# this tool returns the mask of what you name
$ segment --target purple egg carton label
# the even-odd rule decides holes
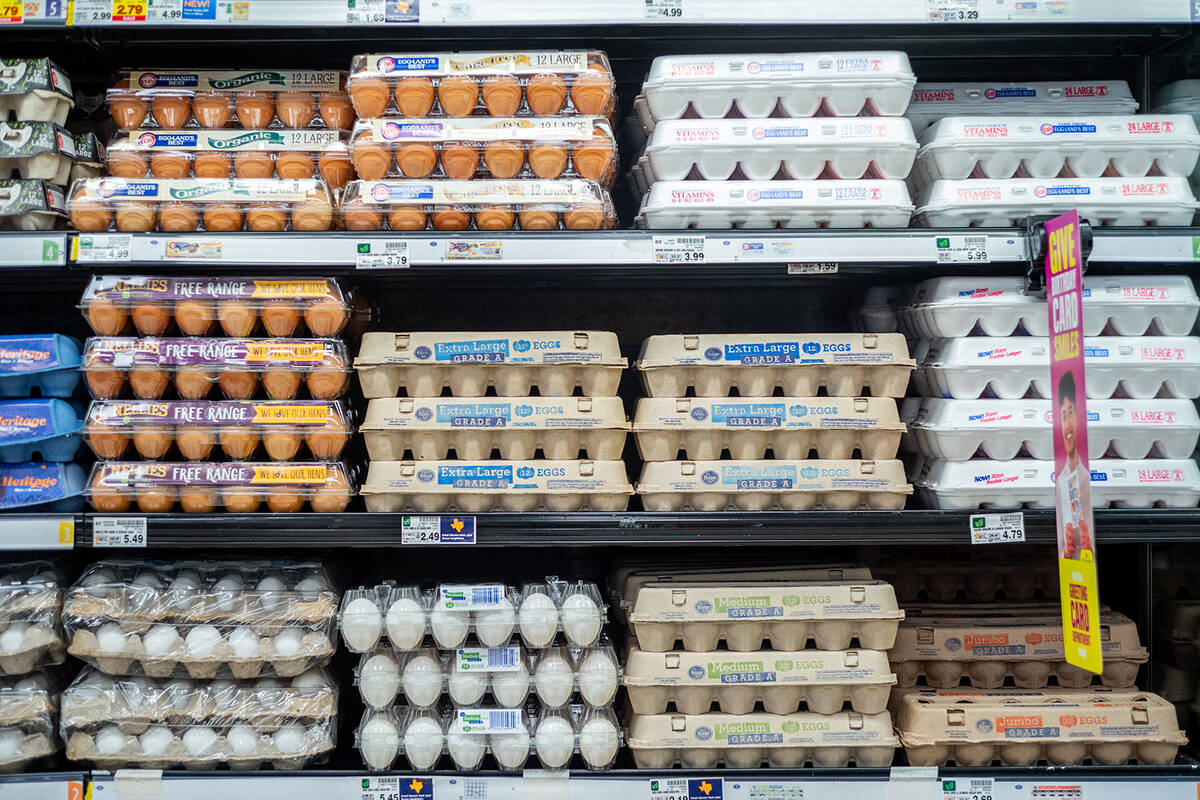
[[[34,337],[0,337],[0,375],[13,373],[40,372],[60,366],[54,336],[36,336]]]
[[[228,426],[260,425],[281,426],[320,426],[339,417],[335,407],[323,401],[290,401],[283,403],[271,403],[247,401],[132,401],[95,404],[90,415],[90,421],[113,426],[126,425],[165,425]],[[0,417],[0,435],[3,435],[3,419]]]
[[[27,506],[50,502],[61,499],[68,494],[65,478],[65,473],[58,464],[41,463],[35,464],[0,465],[0,509]]]
[[[89,290],[85,300],[100,299],[132,303],[148,300],[175,302],[190,300],[223,300],[242,299],[263,301],[268,300],[293,300],[300,301],[337,295],[336,289],[326,279],[298,280],[255,280],[220,278],[152,278],[132,277],[98,279]]]
[[[28,403],[0,403],[0,444],[4,444],[6,440],[24,441],[35,437],[51,435],[56,433],[49,417],[49,406],[44,402],[32,402]]]
[[[338,473],[336,468],[326,464],[308,463],[227,463],[203,462],[169,463],[129,462],[105,464],[99,468],[98,484],[110,488],[143,488],[157,486],[201,485],[210,486],[276,486],[323,485]]]
[[[197,366],[290,369],[318,366],[333,354],[331,341],[270,339],[255,340],[186,338],[178,339],[146,339],[117,338],[93,340],[90,351],[101,363],[122,367],[153,366]]]

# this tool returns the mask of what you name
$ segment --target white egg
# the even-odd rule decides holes
[[[443,680],[441,666],[435,658],[427,654],[422,653],[409,660],[403,670],[403,679],[404,693],[411,704],[421,707],[427,707],[436,702],[442,690]]]
[[[616,756],[619,745],[619,737],[617,728],[609,719],[602,717],[596,717],[584,723],[580,733],[580,752],[589,766],[596,768],[600,768],[608,766]]]
[[[140,588],[147,588],[158,589],[163,588],[163,582],[157,574],[147,571],[143,571],[136,575],[134,579],[130,582],[130,586]]]
[[[257,655],[260,643],[260,638],[250,627],[238,627],[230,632],[227,640],[236,658],[241,659],[250,659]]]
[[[257,684],[258,688],[266,690],[273,690],[283,688],[284,684],[282,680],[276,677],[259,677]]]
[[[452,759],[457,767],[464,770],[474,770],[482,760],[485,753],[486,742],[487,736],[480,734],[470,734],[457,731],[452,728],[446,738],[446,745]]]
[[[300,581],[295,588],[305,602],[311,602],[317,599],[320,593],[331,589],[328,585],[320,576],[308,576]]]
[[[213,699],[218,710],[227,710],[233,706],[237,699],[238,688],[235,683],[226,679],[221,680],[215,680],[208,684],[206,688],[208,695]]]
[[[0,652],[9,653],[14,653],[20,650],[24,642],[27,628],[26,623],[20,622],[12,622],[3,633],[0,633]]]
[[[488,735],[492,753],[502,768],[511,769],[520,768],[528,758],[530,750],[530,736],[526,728],[522,727],[515,731]]]
[[[229,612],[233,610],[236,603],[243,593],[244,582],[239,574],[231,573],[219,579],[213,587],[213,591],[216,597],[216,610],[223,612]]]
[[[559,716],[548,716],[541,720],[536,728],[535,743],[536,751],[543,767],[553,769],[560,768],[568,763],[574,751],[574,731],[569,721]]]
[[[117,653],[125,651],[127,637],[118,623],[110,622],[101,626],[97,633],[97,641],[100,652]]]
[[[143,754],[147,756],[153,756],[163,754],[174,740],[174,735],[168,727],[161,725],[156,725],[150,727],[137,738]]]
[[[466,638],[469,630],[470,620],[470,614],[465,611],[450,610],[442,608],[434,608],[430,615],[430,627],[435,641],[439,647],[446,649],[458,648]]]
[[[79,585],[86,588],[109,585],[115,584],[115,575],[110,569],[102,568],[90,573],[80,580]]]
[[[48,685],[44,675],[40,673],[28,676],[17,682],[14,686],[15,690],[23,692],[44,691],[48,691]]]
[[[416,599],[409,597],[400,597],[389,607],[386,617],[386,627],[388,638],[396,649],[409,650],[419,646],[425,634],[426,626],[425,611]]]
[[[393,722],[386,716],[379,714],[368,721],[360,731],[359,746],[366,764],[373,769],[388,769],[392,764],[398,751],[400,739]]]
[[[273,611],[283,602],[283,594],[286,590],[286,586],[282,580],[275,576],[268,576],[259,581],[255,588],[259,605],[267,611]]]
[[[510,672],[500,672],[491,674],[491,682],[492,692],[499,704],[504,707],[513,708],[522,705],[528,696],[530,685],[530,676],[525,664],[521,662],[519,670]]]
[[[358,597],[349,602],[341,612],[341,628],[343,637],[349,649],[355,652],[364,652],[373,649],[379,641],[383,621],[379,609],[374,600],[366,597]]]
[[[18,755],[23,739],[23,734],[20,729],[7,728],[0,731],[0,760],[6,760],[14,758]]]
[[[518,617],[521,634],[529,647],[544,647],[552,641],[557,630],[559,618],[557,607],[548,595],[539,592],[528,595],[522,602]]]
[[[400,673],[398,661],[390,652],[382,652],[370,656],[362,665],[359,675],[359,691],[365,703],[374,708],[386,708],[394,701],[400,686]]]
[[[252,726],[245,724],[233,725],[226,736],[232,752],[237,755],[245,756],[254,754],[258,748],[258,735]]]
[[[164,689],[170,702],[175,710],[180,711],[186,708],[190,701],[191,696],[194,690],[193,684],[187,678],[178,678],[167,683]]]
[[[164,656],[175,647],[180,638],[179,634],[175,627],[169,624],[155,624],[143,637],[143,643],[146,654],[152,656]]]
[[[293,627],[288,627],[280,631],[272,640],[275,655],[287,657],[293,656],[300,652],[303,636],[301,629]]]
[[[323,670],[319,668],[314,668],[292,678],[290,685],[295,688],[309,689],[314,688],[321,688],[329,685],[329,681]]]
[[[102,729],[96,736],[94,740],[98,752],[103,755],[110,755],[118,753],[124,748],[130,737],[123,733],[114,725],[109,725]]]
[[[587,704],[598,707],[606,705],[611,702],[616,692],[618,683],[617,666],[605,651],[598,650],[590,653],[580,665],[578,677],[581,695]]]
[[[499,605],[495,608],[477,613],[475,617],[475,630],[480,642],[487,647],[497,647],[508,641],[515,627],[516,615],[512,603],[506,598],[501,598]]]
[[[602,618],[599,607],[590,597],[582,593],[577,593],[566,597],[562,607],[562,625],[565,636],[573,644],[586,646],[594,643],[600,635],[602,624]]]
[[[215,648],[222,638],[220,631],[213,625],[198,625],[190,630],[187,635],[185,641],[188,652],[192,657],[202,659],[211,656]]]
[[[487,673],[480,671],[475,672],[451,670],[448,677],[448,691],[452,700],[459,705],[470,706],[478,703],[485,693],[487,688]]]
[[[443,733],[440,725],[436,720],[426,717],[416,717],[409,725],[404,735],[404,752],[414,770],[429,770],[435,765],[443,750]]]
[[[534,681],[539,699],[548,707],[559,707],[566,703],[570,697],[574,683],[574,674],[570,663],[555,651],[550,651],[544,655],[537,665],[534,676]]]
[[[168,584],[168,591],[172,599],[172,605],[179,609],[186,609],[194,603],[200,587],[200,582],[198,574],[190,569],[181,572]]]
[[[301,725],[289,724],[281,727],[273,734],[272,739],[274,746],[281,754],[290,755],[299,755],[305,750],[306,738],[306,731]]]
[[[189,754],[198,756],[208,753],[217,742],[218,734],[211,728],[203,726],[189,727],[182,737],[182,741]]]

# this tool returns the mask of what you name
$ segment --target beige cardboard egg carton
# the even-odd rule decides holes
[[[0,725],[7,727],[23,726],[45,719],[49,721],[57,711],[57,704],[43,673],[37,673],[28,677],[39,681],[39,685],[31,685],[23,682],[27,679],[9,678],[0,689]]]
[[[867,393],[876,397],[903,397],[915,362],[910,358],[907,344],[902,334],[678,334],[650,336],[644,341],[636,364],[648,395],[655,397],[685,397],[690,387],[698,397],[725,397],[734,389],[742,397],[770,397],[778,387],[787,397],[815,397],[822,386],[828,396],[855,397]]]
[[[923,557],[919,559],[906,559],[884,564],[875,563],[873,570],[877,577],[892,583],[900,600],[916,602],[922,599],[939,603],[954,602],[961,593],[968,602],[985,602],[997,600],[1001,594],[1009,601],[1032,601],[1035,597],[1056,598],[1059,593],[1057,567],[1050,563],[1043,564],[1015,559],[1009,564],[995,557],[971,563],[960,558],[939,560]]]
[[[297,769],[334,749],[333,731],[327,723],[307,726],[293,724],[272,733],[262,732],[251,726],[166,726],[155,729],[165,731],[151,753],[147,753],[140,737],[122,733],[116,726],[106,727],[95,735],[82,731],[71,734],[66,742],[66,755],[69,760],[87,762],[99,769],[119,769],[130,767],[149,769],[164,769],[177,765],[189,768],[213,768],[225,764],[235,770],[257,769],[266,762],[276,769]],[[240,738],[237,749],[232,745],[231,735]],[[233,730],[239,727],[246,729],[246,734],[234,734]]]
[[[0,675],[19,675],[27,673],[43,664],[60,664],[65,661],[66,649],[61,633],[56,628],[41,622],[28,623],[22,622],[12,622],[1,626],[0,636],[12,636],[15,643],[16,632],[20,631],[19,644],[14,644],[12,648],[0,654]]]
[[[0,759],[0,773],[12,773],[22,771],[32,761],[50,756],[56,752],[58,748],[49,731],[38,730],[24,733],[17,745],[15,753],[6,758]]]
[[[615,396],[620,377],[628,362],[621,355],[616,333],[599,331],[513,331],[480,333],[468,332],[376,332],[364,334],[360,351],[354,363],[365,398],[395,397],[402,389],[408,397],[438,397],[447,386],[455,397],[482,397],[490,387],[501,397],[527,397],[535,387],[541,396],[571,396],[578,387],[586,397]]]
[[[758,712],[742,715],[715,713],[696,715],[668,714],[632,717],[626,733],[626,741],[639,769],[663,769],[678,765],[687,768],[713,768],[721,764],[728,768],[797,767],[811,764],[817,767],[844,767],[852,764],[863,767],[884,767],[890,765],[899,741],[893,732],[890,714],[885,712],[867,715],[852,711],[826,715],[805,712],[787,715]]]
[[[216,591],[198,593],[186,602],[177,599],[169,588],[156,589],[128,586],[91,588],[75,586],[68,592],[63,613],[64,620],[115,619],[128,626],[148,625],[159,621],[168,620],[182,624],[235,624],[277,626],[290,622],[319,626],[330,625],[337,611],[339,597],[330,590],[318,592],[311,600],[295,592],[282,591],[260,594],[252,591],[245,591],[232,598]]]
[[[849,459],[857,452],[865,459],[895,459],[905,426],[899,419],[896,403],[892,398],[840,397],[803,398],[779,397],[713,399],[697,397],[693,398],[639,398],[634,417],[633,429],[639,452],[645,461],[671,461],[682,451],[691,459],[719,459],[726,449],[734,460],[763,459],[769,449],[777,459],[806,459],[814,449],[822,459]]]
[[[407,398],[379,398],[369,401],[365,420],[361,428],[371,460],[400,461],[409,455],[418,460],[446,460],[452,450],[458,459],[477,460],[489,459],[494,449],[506,460],[532,460],[540,450],[547,460],[577,459],[582,451],[588,459],[611,461],[621,459],[629,426],[620,397],[435,398],[423,399]]]
[[[801,651],[811,638],[820,650],[846,650],[856,638],[863,649],[885,650],[891,647],[904,612],[898,608],[892,586],[881,581],[801,582],[696,582],[684,584],[647,584],[640,588],[628,617],[640,649],[651,652],[667,652],[681,639],[685,651],[710,652],[723,640],[731,651],[747,652],[760,649],[767,640],[775,651]]]
[[[736,510],[842,510],[862,508],[893,510],[902,508],[913,487],[907,483],[902,462],[895,460],[873,461],[777,460],[715,461],[672,461],[644,463],[636,490],[646,511],[674,511],[683,509],[701,511]]]
[[[65,645],[62,638],[60,620],[62,605],[62,591],[54,566],[44,561],[8,564],[0,577],[0,675],[22,675],[41,665],[61,664],[65,659]]]
[[[954,764],[961,766],[987,766],[998,760],[1006,766],[1029,766],[1045,760],[1052,765],[1076,765],[1087,761],[1104,765],[1123,765],[1128,763],[1173,764],[1179,748],[1188,741],[1178,726],[1174,705],[1156,695],[1133,690],[1099,693],[1086,690],[1041,692],[1001,690],[996,692],[957,693],[917,692],[902,695],[897,702],[896,725],[910,765],[923,766]]]
[[[723,714],[748,715],[760,701],[767,713],[787,715],[797,712],[803,704],[807,711],[824,715],[838,713],[847,702],[852,710],[865,714],[885,712],[894,681],[885,653],[871,650],[779,652],[771,651],[694,653],[690,652],[650,653],[633,648],[628,651],[623,680],[634,714],[664,714],[673,702],[676,712],[687,715],[707,714],[715,702]]]

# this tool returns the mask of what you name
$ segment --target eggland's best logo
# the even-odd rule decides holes
[[[752,131],[752,138],[760,140],[764,138],[766,133],[765,128],[760,126],[761,127],[755,127]]]
[[[417,476],[419,481],[424,482],[429,482],[434,480],[435,475],[433,471],[426,469],[418,472]]]
[[[531,348],[531,343],[527,340],[514,340],[512,344],[514,352],[528,352]]]
[[[101,181],[97,190],[98,195],[103,198],[107,198],[112,196],[115,194],[116,188],[112,182],[106,181]]]
[[[398,124],[394,122],[388,122],[383,125],[382,130],[381,130],[383,138],[391,140],[399,137],[400,133],[400,128]]]
[[[420,360],[428,359],[432,354],[429,347],[422,345],[414,349],[414,357]]]
[[[390,193],[388,187],[384,184],[376,184],[371,190],[373,198],[377,201],[382,202],[386,201],[389,197]]]
[[[156,135],[152,132],[145,132],[140,135],[138,139],[139,145],[142,147],[153,147],[157,141]]]
[[[138,82],[142,88],[153,88],[157,83],[157,75],[147,73],[140,76]]]
[[[701,474],[701,479],[703,483],[710,485],[717,483],[719,478],[717,472],[710,470],[708,470]]]
[[[985,90],[984,94],[987,99],[994,99],[998,96],[996,90],[990,88]]]
[[[524,466],[517,469],[517,477],[526,480],[532,478],[534,475],[534,470],[532,467]]]
[[[761,70],[761,65],[758,61],[754,61],[747,64],[747,72],[753,74],[758,74]]]
[[[707,411],[701,407],[691,409],[690,415],[694,420],[701,421],[705,420],[707,417]]]
[[[704,355],[707,360],[716,361],[721,359],[721,350],[716,347],[707,348]]]
[[[1043,197],[1047,196],[1048,192],[1046,186],[1037,186],[1034,190],[1035,196],[1039,197]]]
[[[704,668],[698,665],[694,665],[689,668],[688,673],[689,677],[695,680],[700,680],[704,678],[705,674]]]
[[[761,196],[759,190],[749,190],[746,195],[748,200],[753,202],[759,200]]]
[[[396,65],[395,59],[391,57],[382,57],[377,62],[377,68],[383,72],[389,72],[394,70]]]
[[[1055,132],[1053,124],[1045,123],[1040,126],[1040,132],[1044,135],[1051,135]]]

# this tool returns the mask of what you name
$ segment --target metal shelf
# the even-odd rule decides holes
[[[0,235],[0,268],[31,268],[60,267],[66,264],[68,232],[5,232]]]
[[[20,774],[0,776],[0,800],[84,800],[84,793],[87,777],[85,772],[67,772]]]

